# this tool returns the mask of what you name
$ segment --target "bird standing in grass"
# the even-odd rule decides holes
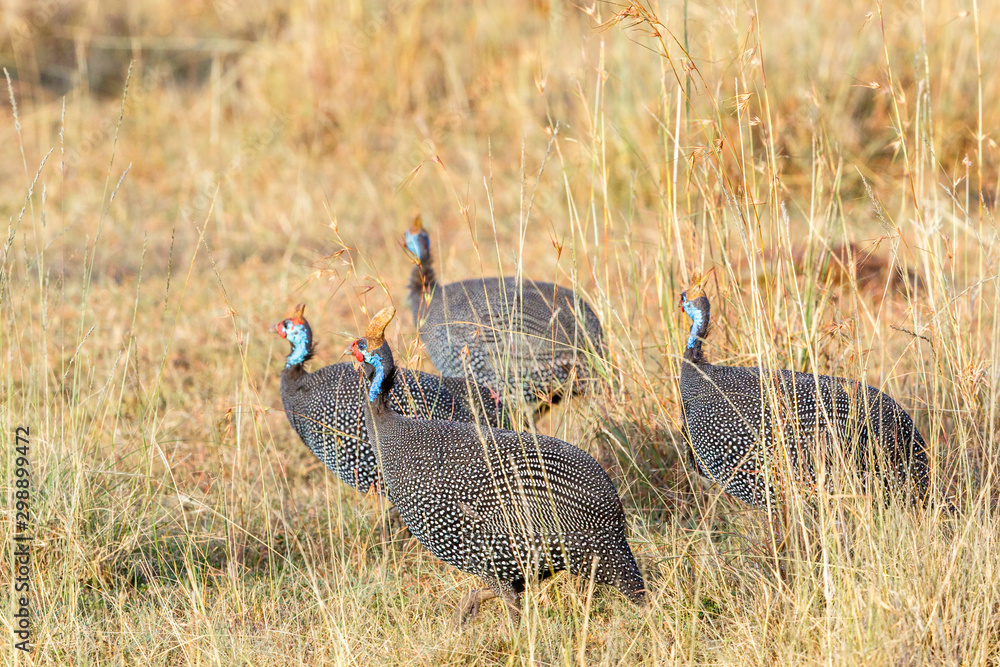
[[[413,420],[389,410],[388,397],[398,379],[392,353],[382,334],[396,312],[390,307],[376,314],[363,337],[351,345],[352,354],[362,363],[368,383],[367,428],[377,442],[387,491],[414,537],[436,557],[464,571],[481,577],[489,587],[466,594],[454,614],[459,623],[477,615],[481,602],[498,596],[506,603],[512,622],[517,623],[525,584],[564,570],[615,586],[633,602],[644,602],[644,583],[626,539],[624,509],[611,481],[592,456],[559,439],[444,420]]]
[[[680,382],[685,426],[695,470],[719,484],[728,493],[753,506],[762,507],[778,501],[778,494],[788,492],[789,483],[809,489],[816,485],[819,468],[843,459],[859,474],[880,479],[888,496],[907,495],[921,502],[926,499],[930,481],[925,443],[908,414],[888,395],[864,383],[836,377],[783,370],[719,366],[708,363],[702,353],[710,318],[709,299],[697,288],[681,294],[681,306],[692,322],[683,360]]]
[[[310,373],[303,367],[313,354],[312,330],[304,315],[304,304],[300,304],[292,316],[275,325],[275,331],[290,343],[291,349],[281,376],[281,397],[287,418],[304,443],[332,471],[343,481],[363,493],[372,488],[384,493],[378,481],[378,460],[364,421],[365,402],[357,370],[352,361],[334,364]],[[487,390],[463,378],[442,378],[426,373],[409,371],[402,373],[390,397],[391,409],[413,418],[438,418],[472,422],[479,421],[491,426],[506,426],[502,404],[496,402]]]
[[[590,306],[572,290],[551,283],[511,278],[475,278],[445,285],[438,285],[433,271],[429,237],[418,219],[405,235],[406,245],[417,261],[410,281],[410,304],[418,331],[433,364],[445,375],[472,375],[482,384],[507,397],[523,398],[530,405],[542,400],[555,403],[566,393],[579,393],[594,380],[592,369],[593,359],[605,355],[601,323]]]

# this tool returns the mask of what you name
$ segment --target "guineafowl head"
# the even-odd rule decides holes
[[[692,323],[686,348],[695,352],[700,356],[701,348],[701,342],[707,334],[710,316],[710,305],[707,295],[698,287],[694,287],[682,293],[680,299],[680,305],[692,321]]]
[[[355,340],[349,349],[353,355],[362,365],[367,378],[370,384],[369,391],[369,401],[373,402],[381,395],[387,394],[391,388],[394,372],[394,362],[391,350],[388,344],[384,339],[384,331],[395,315],[395,309],[391,305],[378,312],[370,323],[366,331],[365,337]]]
[[[291,351],[286,362],[286,369],[297,365],[301,365],[312,357],[313,345],[311,327],[304,317],[304,310],[305,304],[299,304],[292,315],[274,326],[274,331],[291,344]]]
[[[412,227],[405,232],[405,242],[407,247],[414,256],[421,262],[426,261],[430,256],[430,243],[428,233],[423,229],[420,216],[417,216]]]

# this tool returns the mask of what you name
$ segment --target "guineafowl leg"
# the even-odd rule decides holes
[[[394,505],[386,512],[385,517],[382,523],[381,530],[384,541],[401,548],[411,537],[409,530],[402,520],[398,509]]]
[[[480,604],[485,601],[496,597],[496,593],[490,588],[476,589],[470,591],[464,595],[456,607],[454,614],[454,624],[459,627],[463,626],[478,615]]]
[[[503,592],[497,594],[503,601],[507,609],[512,625],[516,627],[519,625],[521,613],[521,594],[514,591],[508,582],[499,584],[503,588]]]
[[[785,554],[789,546],[790,532],[787,528],[790,518],[787,513],[787,508],[772,508],[769,520],[769,533],[764,534],[764,545],[769,560],[772,564],[772,570],[779,580],[786,583],[788,575],[785,565]]]
[[[482,602],[498,597],[504,602],[513,625],[517,625],[520,619],[521,595],[515,591],[509,582],[501,582],[497,580],[483,577],[489,586],[488,588],[472,590],[464,596],[457,606],[454,615],[455,624],[460,627],[477,616]]]

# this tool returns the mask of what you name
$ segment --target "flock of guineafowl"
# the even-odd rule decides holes
[[[591,307],[572,290],[549,283],[509,278],[477,278],[439,286],[433,272],[429,236],[417,220],[404,239],[416,263],[410,284],[410,304],[420,340],[441,376],[397,367],[384,331],[396,313],[391,306],[379,312],[349,350],[357,361],[334,364],[311,373],[303,367],[312,355],[313,337],[302,306],[274,328],[292,347],[280,379],[285,415],[302,440],[325,465],[356,490],[386,493],[411,534],[438,559],[481,578],[488,586],[465,595],[454,612],[459,624],[475,616],[482,601],[499,596],[516,625],[526,584],[565,570],[614,586],[637,605],[645,601],[644,581],[627,541],[625,513],[613,483],[598,463],[582,449],[553,437],[511,430],[511,410],[527,405],[543,409],[567,393],[580,393],[596,383],[594,361],[605,353],[601,324]],[[779,503],[790,484],[807,490],[821,483],[829,459],[847,460],[865,480],[879,480],[887,496],[926,502],[930,491],[925,443],[907,413],[889,396],[861,382],[800,372],[711,365],[702,351],[709,324],[709,300],[697,286],[681,295],[681,306],[692,321],[680,377],[685,432],[692,468],[736,498],[759,508]]]

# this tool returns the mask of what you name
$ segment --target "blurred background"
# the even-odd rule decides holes
[[[1000,5],[957,0],[617,3],[372,0],[282,3],[13,0],[0,9],[0,64],[4,69],[0,211],[7,218],[0,294],[4,429],[31,426],[34,491],[36,664],[185,664],[371,662],[493,664],[650,662],[889,664],[988,661],[1000,645],[995,468],[1000,387],[997,197],[1000,79],[990,73],[1000,46]],[[472,581],[413,546],[391,549],[377,530],[380,504],[341,485],[304,447],[285,420],[277,387],[288,345],[268,330],[302,301],[320,347],[313,368],[345,360],[341,351],[390,302],[400,310],[391,339],[407,365],[426,368],[406,305],[410,264],[401,235],[418,213],[431,234],[439,275],[444,281],[515,273],[574,287],[601,316],[609,346],[605,390],[554,409],[536,427],[587,449],[612,472],[633,524],[633,548],[655,585],[653,611],[640,613],[610,594],[593,599],[563,579],[545,589],[519,632],[507,631],[499,605],[477,623],[498,632],[449,633],[449,610]],[[963,498],[970,517],[949,530],[898,511],[880,523],[830,524],[805,541],[829,557],[793,559],[783,580],[764,564],[766,521],[690,477],[681,437],[677,363],[688,325],[676,304],[680,291],[708,272],[714,327],[707,353],[719,363],[783,367],[858,378],[890,392],[912,415],[931,445],[940,490]]]

